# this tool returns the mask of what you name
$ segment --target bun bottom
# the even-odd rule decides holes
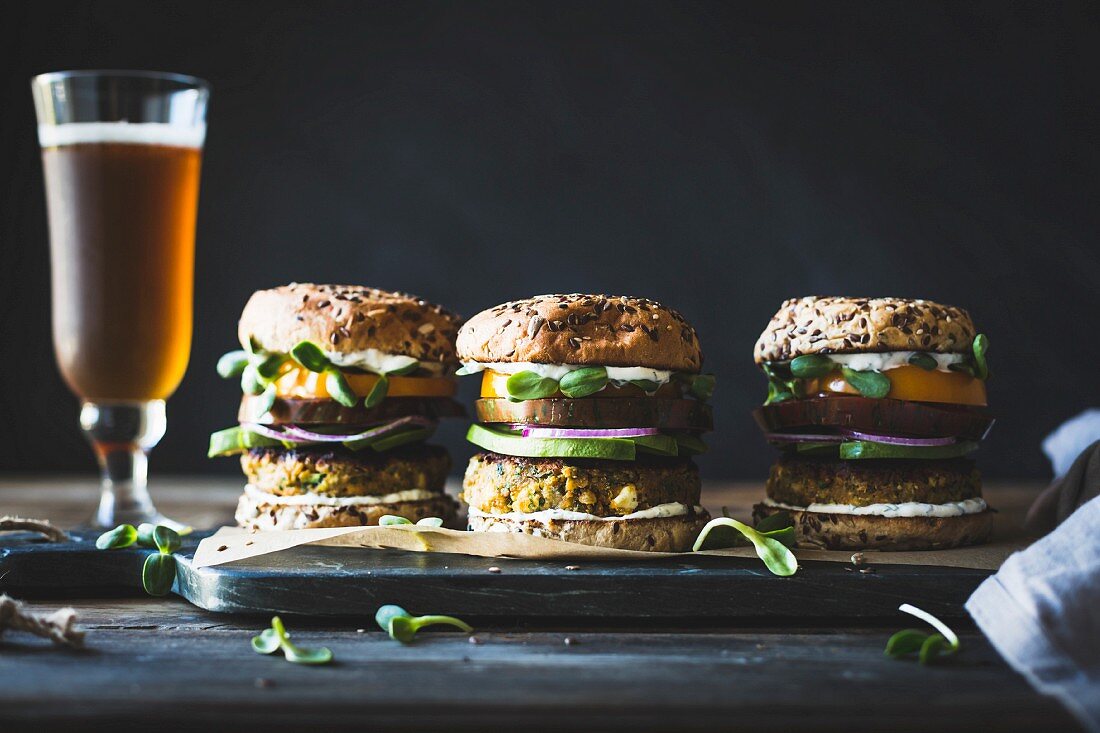
[[[252,531],[348,527],[377,525],[380,518],[385,515],[399,515],[413,522],[429,517],[441,517],[444,521],[444,526],[453,526],[457,509],[457,502],[449,496],[441,493],[436,497],[421,500],[384,504],[342,506],[285,504],[256,500],[246,494],[240,497],[235,515],[238,525]]]
[[[558,520],[518,519],[480,515],[469,517],[469,530],[482,532],[505,532],[520,533],[594,546],[630,550],[664,552],[684,552],[690,550],[703,526],[711,517],[704,511],[700,513],[670,517],[618,520],[591,519],[587,520]]]
[[[793,521],[799,547],[805,548],[835,550],[865,550],[901,551],[946,549],[985,543],[991,534],[994,510],[988,509],[978,513],[950,517],[908,517],[890,518],[881,516],[840,514],[783,509],[758,503],[754,507],[753,516],[755,521],[781,511],[787,511]]]

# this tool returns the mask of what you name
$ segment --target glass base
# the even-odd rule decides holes
[[[178,530],[185,526],[165,517],[157,511],[147,490],[147,453],[163,437],[166,425],[164,400],[155,400],[144,402],[114,401],[83,402],[80,418],[81,425],[96,454],[101,470],[101,494],[98,509],[88,524],[94,528],[110,529],[122,524],[136,525],[146,522],[165,525]]]

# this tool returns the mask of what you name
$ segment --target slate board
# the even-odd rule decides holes
[[[568,561],[505,560],[467,556],[311,546],[214,567],[194,569],[189,562],[201,533],[188,538],[178,555],[177,593],[199,607],[217,612],[370,617],[381,604],[396,603],[417,611],[483,618],[597,621],[619,619],[732,623],[753,619],[891,618],[901,602],[913,602],[940,617],[964,617],[963,601],[992,571],[909,565],[872,565],[874,573],[855,572],[842,563],[804,562],[795,577],[773,577],[757,560],[704,557],[626,562],[587,562],[567,571]],[[0,589],[24,598],[116,594],[141,595],[140,572],[147,549],[97,551],[93,534],[77,534],[77,541],[61,544],[44,543],[24,534],[0,537]]]

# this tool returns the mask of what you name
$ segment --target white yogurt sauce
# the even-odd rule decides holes
[[[845,504],[827,504],[813,503],[805,507],[790,505],[764,498],[764,503],[769,506],[790,510],[837,514],[882,516],[888,518],[919,517],[954,517],[982,512],[989,507],[983,498],[976,498],[942,504],[932,504],[916,502],[890,503],[883,503],[860,506]]]
[[[502,374],[513,374],[523,371],[531,371],[543,377],[548,377],[558,381],[571,371],[589,367],[594,365],[546,364],[523,362],[495,363],[463,362],[465,373],[477,373],[488,369]],[[642,367],[620,367],[606,366],[608,378],[611,382],[623,383],[635,380],[650,380],[660,385],[669,382],[673,372],[669,370],[661,370]]]
[[[581,512],[556,509],[550,509],[527,513],[519,512],[497,513],[486,513],[470,506],[468,514],[472,517],[478,517],[524,521],[534,520],[543,523],[555,520],[583,520],[622,521],[636,519],[647,519],[680,516],[687,514],[689,506],[676,502],[659,505],[621,516],[602,517]],[[702,507],[695,507],[695,512],[703,512]]]
[[[345,352],[326,351],[325,355],[335,365],[339,367],[352,367],[364,369],[377,374],[390,372],[405,368],[418,360],[410,356],[389,354],[373,348],[359,351]],[[435,374],[440,374],[443,368],[443,364],[436,362],[420,362],[419,367]]]
[[[858,371],[883,371],[909,365],[909,358],[915,353],[921,353],[926,354],[937,361],[937,371],[950,371],[949,365],[956,364],[966,361],[968,357],[963,354],[902,351],[897,352],[842,354],[830,354],[826,356],[834,362]]]
[[[384,495],[339,497],[328,496],[311,493],[283,496],[265,492],[248,483],[244,491],[245,495],[259,504],[292,505],[346,506],[388,504],[437,498],[439,493],[420,489],[405,490]]]

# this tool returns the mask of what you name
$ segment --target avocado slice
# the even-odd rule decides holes
[[[678,445],[675,438],[667,435],[646,436],[631,438],[526,438],[516,432],[506,432],[473,424],[467,434],[467,440],[486,450],[507,455],[530,457],[592,458],[616,460],[635,460],[638,451],[674,456],[678,454]]]

